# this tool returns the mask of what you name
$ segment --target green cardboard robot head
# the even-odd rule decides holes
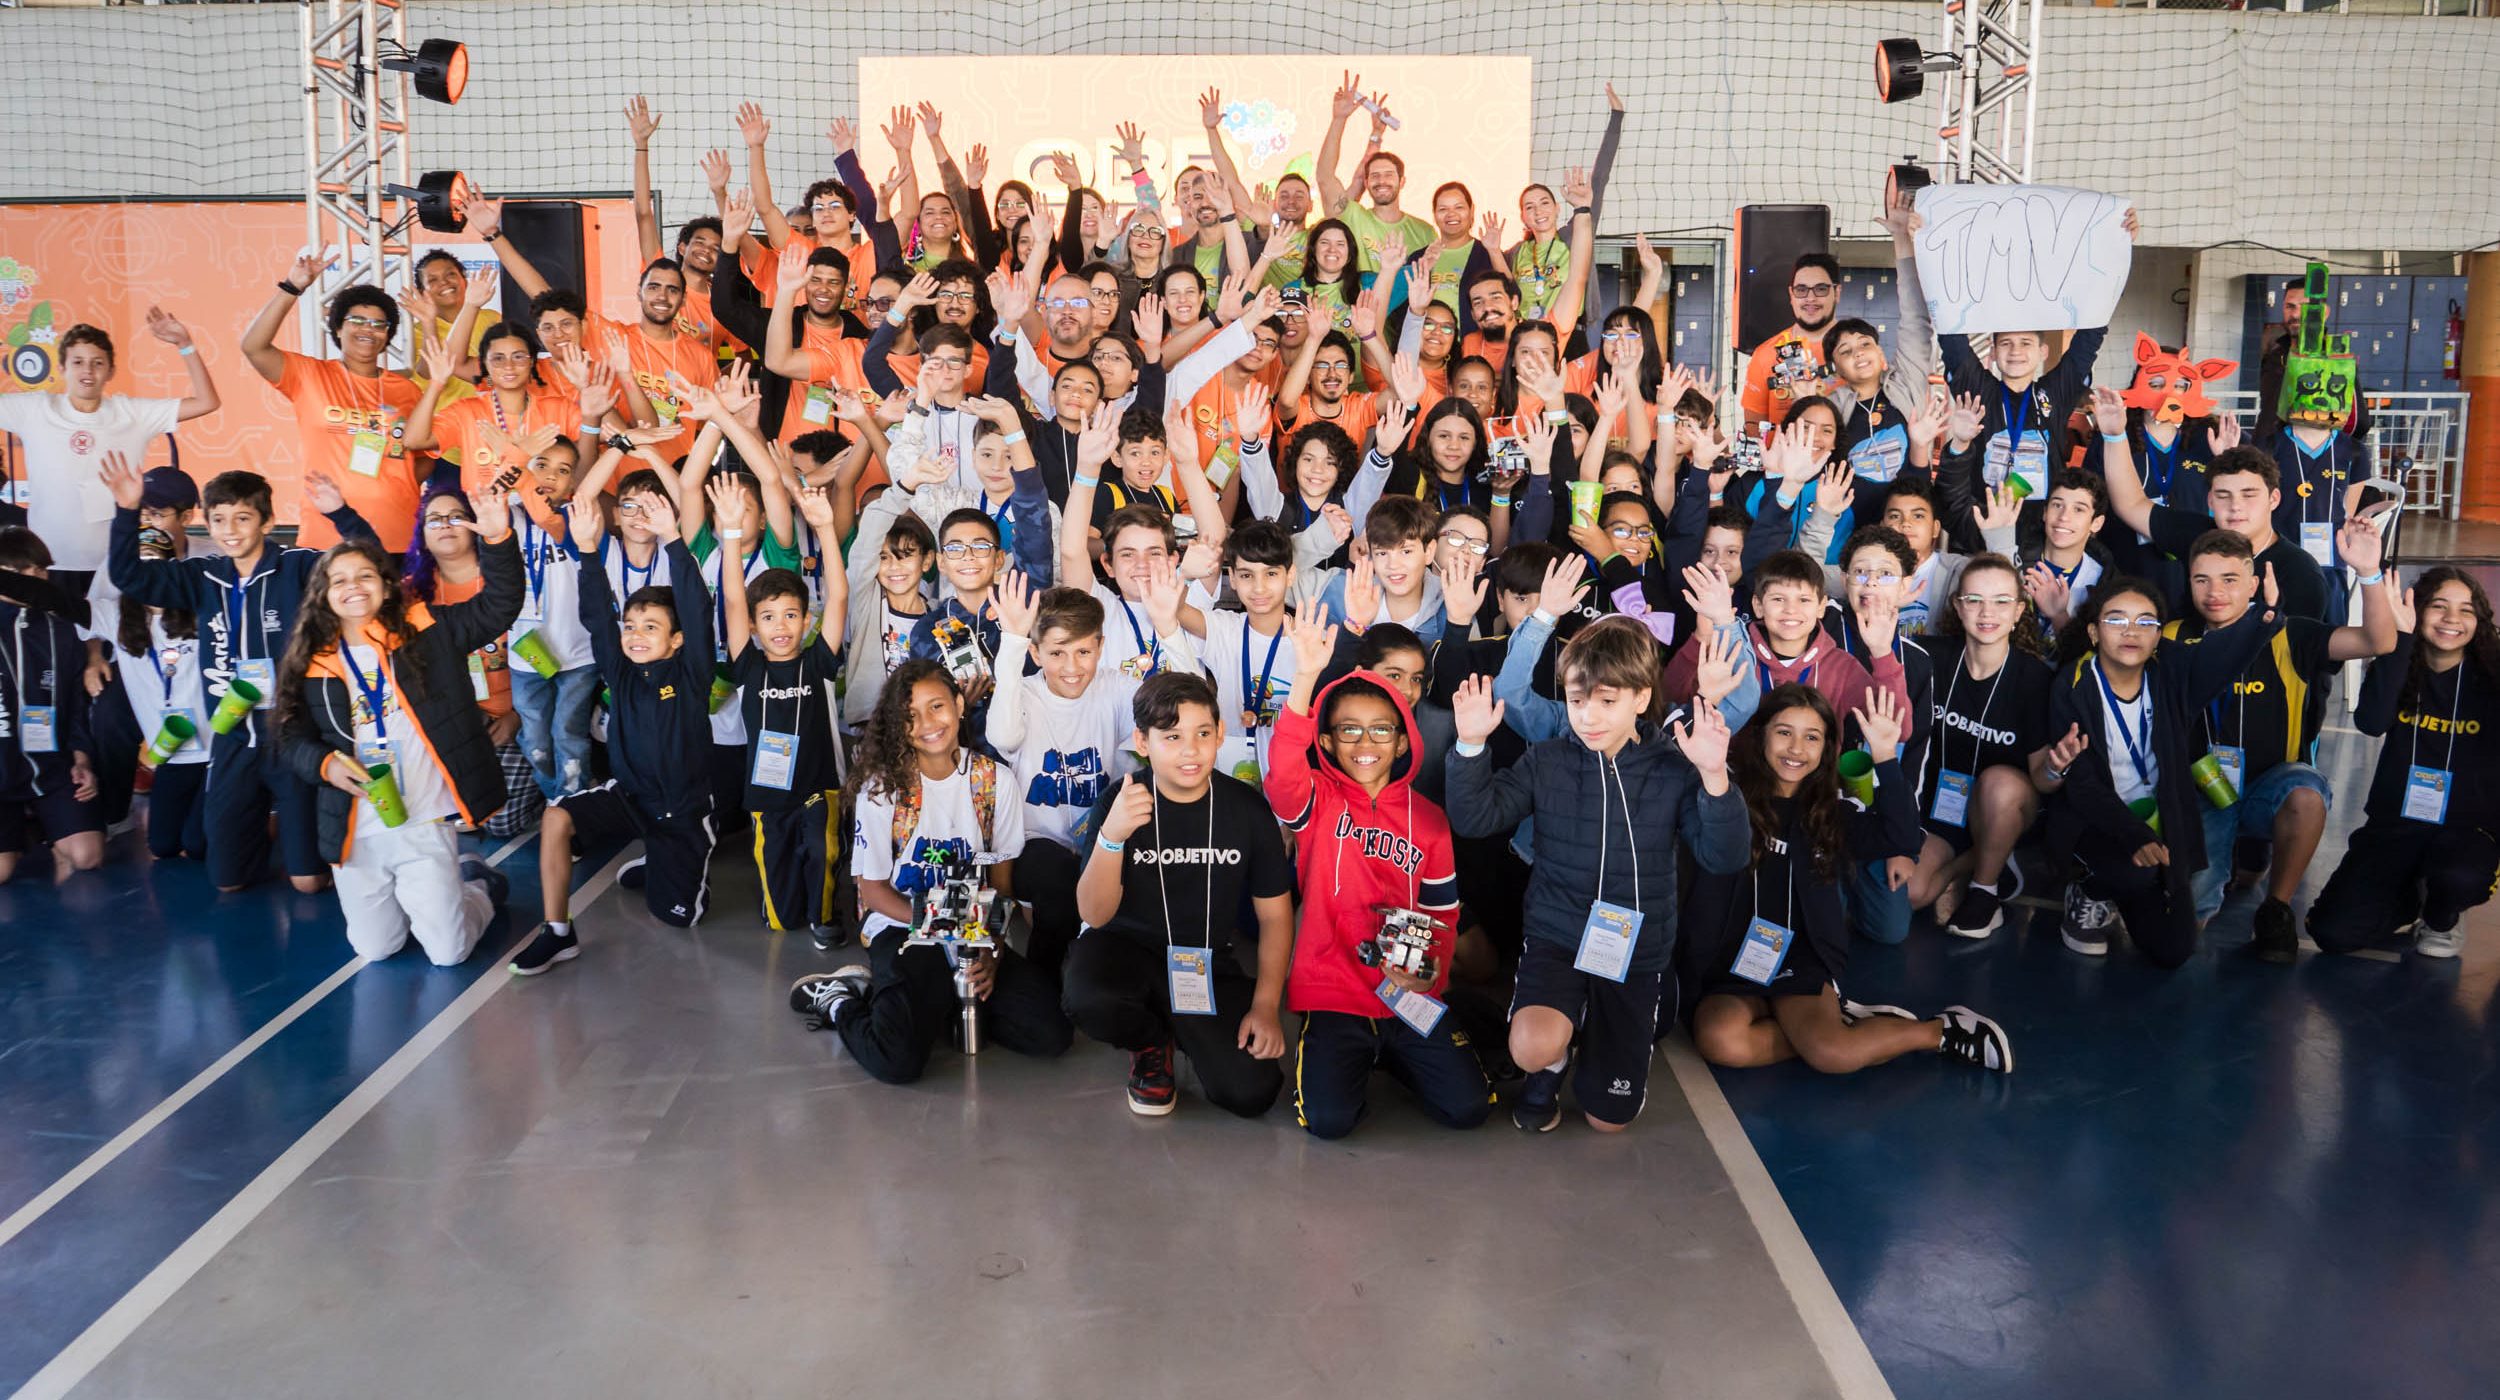
[[[2277,404],[2277,416],[2286,423],[2320,427],[2341,427],[2352,414],[2357,372],[2348,335],[2326,333],[2328,274],[2326,264],[2312,261],[2307,267],[2298,333],[2288,353]]]

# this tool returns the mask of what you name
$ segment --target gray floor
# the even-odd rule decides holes
[[[1663,1057],[1633,1132],[1604,1140],[1577,1123],[1535,1140],[1497,1120],[1464,1143],[1426,1123],[1377,1080],[1375,1117],[1348,1144],[1315,1143],[1293,1125],[1289,1101],[1259,1123],[1235,1121],[1187,1094],[1174,1118],[1139,1121],[1122,1104],[1123,1057],[1086,1043],[1060,1063],[942,1054],[922,1085],[881,1087],[786,1011],[787,982],[833,959],[747,928],[753,888],[723,861],[722,914],[692,936],[650,923],[631,894],[604,896],[591,912],[584,958],[544,979],[505,986],[142,1325],[73,1392],[79,1397],[588,1396],[1336,1397],[1829,1396],[1840,1394]]]

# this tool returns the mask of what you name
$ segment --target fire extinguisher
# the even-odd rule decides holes
[[[2460,379],[2460,357],[2464,326],[2461,305],[2452,299],[2448,306],[2443,353],[2443,374],[2450,382]]]

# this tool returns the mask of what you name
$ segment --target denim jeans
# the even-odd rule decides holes
[[[589,769],[590,719],[601,683],[595,665],[561,672],[550,681],[525,665],[516,665],[511,672],[511,698],[521,720],[519,740],[540,791],[550,801],[585,785]]]
[[[2210,919],[2223,905],[2237,841],[2242,835],[2270,841],[2276,815],[2294,791],[2306,788],[2316,792],[2331,805],[2332,789],[2322,772],[2306,763],[2279,763],[2253,779],[2234,807],[2218,809],[2201,800],[2207,866],[2192,881],[2198,919]]]
[[[1906,941],[1912,916],[1907,889],[1895,889],[1889,884],[1885,860],[1853,863],[1849,876],[1848,921],[1853,934],[1881,944],[1896,945]]]

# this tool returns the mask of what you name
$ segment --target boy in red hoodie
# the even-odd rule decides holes
[[[1341,1139],[1363,1118],[1371,1072],[1382,1067],[1407,1087],[1428,1116],[1448,1127],[1473,1129],[1487,1119],[1493,1100],[1481,1066],[1443,1001],[1458,912],[1453,843],[1444,811],[1410,786],[1420,740],[1414,718],[1394,684],[1377,673],[1360,669],[1319,690],[1337,638],[1315,602],[1304,602],[1290,625],[1297,666],[1292,693],[1273,730],[1265,788],[1269,803],[1296,838],[1302,905],[1287,990],[1287,1006],[1303,1016],[1295,1094],[1299,1121],[1316,1138]],[[1394,924],[1410,931],[1402,943],[1389,928]]]

